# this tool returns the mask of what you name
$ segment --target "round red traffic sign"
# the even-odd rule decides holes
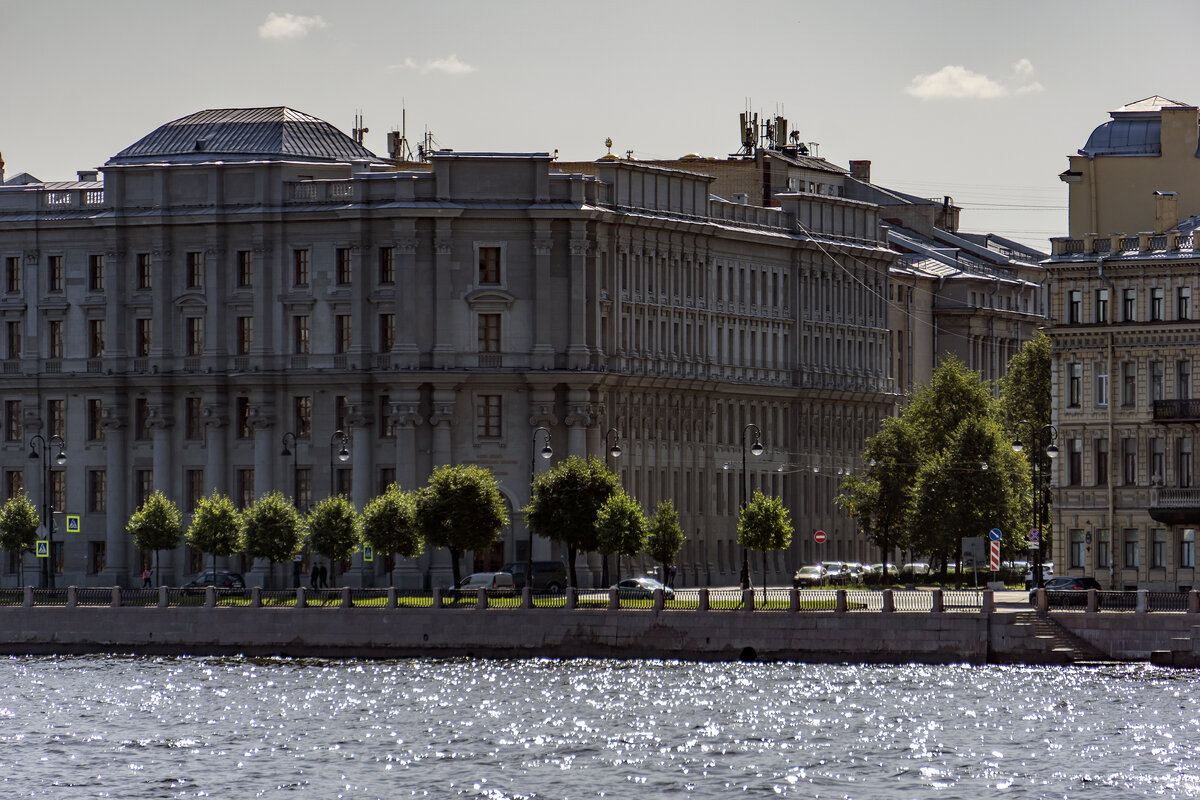
[[[821,544],[825,542],[827,537],[826,533],[822,530],[817,530],[814,534],[814,539],[816,543]]]

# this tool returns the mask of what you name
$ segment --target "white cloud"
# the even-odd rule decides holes
[[[306,36],[313,30],[324,28],[326,24],[320,16],[309,17],[271,12],[258,30],[260,38],[267,39],[276,39],[299,38]]]
[[[430,59],[420,64],[411,58],[406,58],[402,64],[389,66],[389,69],[404,69],[415,70],[423,75],[432,72],[439,72],[447,74],[464,74],[474,72],[476,68],[462,61],[454,53],[442,59]]]
[[[1023,95],[1044,91],[1044,86],[1033,79],[1034,67],[1028,59],[1022,58],[1013,65],[1011,78],[1004,81],[994,79],[983,74],[974,72],[961,65],[948,65],[934,73],[917,75],[906,89],[907,93],[922,100],[994,99],[1014,94]]]

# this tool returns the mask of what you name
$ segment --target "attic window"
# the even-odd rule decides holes
[[[198,138],[195,142],[195,151],[203,151],[206,149],[207,141],[205,138]]]

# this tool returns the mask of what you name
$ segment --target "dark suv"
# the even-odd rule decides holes
[[[245,582],[241,574],[222,570],[208,570],[198,574],[196,578],[184,585],[183,589],[194,591],[210,586],[214,586],[219,589],[245,589]]]
[[[533,578],[530,585],[534,591],[541,591],[558,592],[563,591],[568,584],[568,572],[566,567],[562,562],[554,561],[533,561]],[[502,571],[511,573],[517,590],[523,589],[526,583],[526,576],[527,562],[514,562],[503,565]]]
[[[1087,602],[1087,591],[1091,589],[1102,590],[1101,586],[1095,578],[1075,576],[1060,576],[1045,580],[1044,587],[1047,593],[1047,601],[1049,606],[1084,606]],[[1029,599],[1031,605],[1036,604],[1036,588],[1030,592]]]

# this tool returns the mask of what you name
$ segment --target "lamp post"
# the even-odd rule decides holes
[[[609,429],[605,436],[606,451],[605,455],[606,459],[606,465],[610,472],[613,472],[611,461],[621,456],[622,451],[619,444],[620,434],[619,430],[614,427]],[[609,569],[608,554],[602,554],[602,586],[608,586],[610,578],[609,573]]]
[[[284,433],[282,439],[282,449],[280,455],[283,457],[291,456],[293,461],[292,467],[293,487],[292,485],[293,502],[294,506],[298,509],[297,484],[297,453],[293,450],[298,450],[296,437],[294,433],[289,431]],[[288,444],[289,438],[291,441],[291,450]]]
[[[536,476],[536,459],[539,454],[544,459],[550,459],[554,453],[551,447],[551,432],[545,426],[538,426],[533,433],[533,444],[531,456],[531,502],[532,500],[533,482]],[[528,533],[528,547],[525,580],[524,585],[532,589],[533,557],[533,529],[529,526]],[[545,444],[541,451],[537,450],[538,433],[545,433]]]
[[[329,496],[333,497],[335,493],[335,455],[338,462],[344,463],[348,461],[350,457],[350,453],[348,448],[349,438],[345,432],[339,429],[333,432],[330,439],[330,487]],[[341,448],[334,453],[334,441],[340,441]]]
[[[1038,540],[1036,548],[1031,547],[1034,555],[1033,576],[1033,587],[1039,589],[1043,588],[1042,553],[1047,515],[1045,492],[1048,487],[1050,475],[1049,470],[1050,464],[1043,464],[1043,456],[1052,462],[1058,455],[1058,449],[1055,444],[1057,437],[1057,429],[1051,424],[1047,424],[1033,434],[1035,449],[1032,460],[1033,480],[1033,525],[1038,531]],[[1012,444],[1012,449],[1019,454],[1023,449],[1023,444],[1018,437]]]
[[[33,460],[41,459],[43,472],[42,488],[43,492],[43,520],[46,526],[47,539],[49,551],[47,559],[43,566],[43,588],[55,589],[55,556],[53,542],[53,517],[49,497],[49,487],[50,465],[45,452],[48,446],[58,446],[58,451],[55,457],[56,465],[61,466],[66,462],[65,441],[60,435],[52,435],[48,441],[39,434],[35,434],[30,440],[29,458]],[[35,446],[35,442],[40,443],[40,448]]]
[[[742,460],[742,472],[743,476],[741,498],[739,509],[739,515],[745,508],[749,493],[749,479],[746,460],[746,436],[752,429],[754,433],[754,439],[749,451],[758,457],[765,450],[761,442],[761,430],[755,423],[748,423],[743,429],[741,438]],[[748,553],[746,547],[742,545],[743,559],[742,574],[749,584],[749,576]]]

